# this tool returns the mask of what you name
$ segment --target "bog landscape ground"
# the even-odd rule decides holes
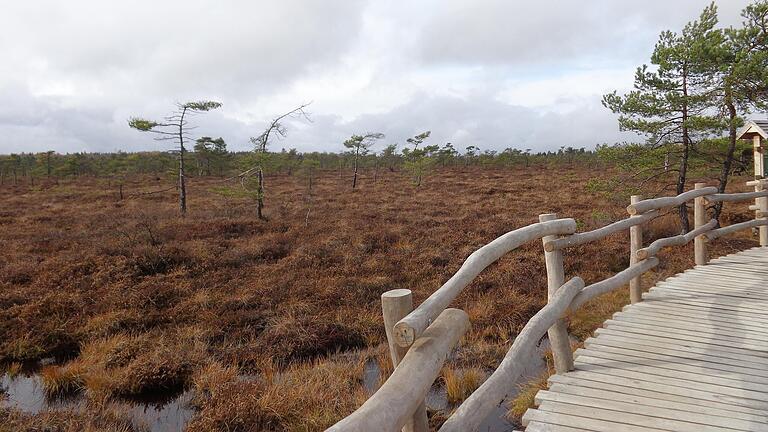
[[[471,252],[508,231],[537,222],[539,214],[552,212],[575,219],[583,232],[626,217],[627,195],[593,190],[588,181],[613,175],[610,168],[576,164],[493,169],[462,167],[434,171],[417,188],[406,173],[381,171],[375,180],[364,171],[356,189],[335,172],[321,172],[309,193],[306,178],[275,174],[266,179],[266,220],[257,220],[253,200],[218,193],[221,178],[193,178],[188,183],[189,213],[179,218],[175,191],[143,195],[173,185],[170,180],[139,176],[125,182],[122,201],[114,180],[86,177],[0,187],[0,362],[7,375],[37,373],[50,398],[75,394],[87,401],[87,409],[24,412],[7,403],[0,408],[0,431],[35,430],[142,430],[127,418],[116,401],[143,395],[191,390],[194,413],[186,428],[190,431],[321,431],[358,407],[372,391],[363,384],[366,368],[373,363],[386,374],[391,370],[381,316],[380,295],[389,289],[410,288],[417,305],[449,278]],[[451,357],[436,384],[445,388],[450,402],[464,399],[499,363],[518,331],[546,302],[546,278],[541,243],[527,244],[484,271],[452,305],[468,311],[473,327]],[[629,266],[627,233],[566,251],[566,276],[581,276],[588,283],[599,281]],[[596,300],[569,318],[569,331],[580,341],[629,300],[626,289]],[[693,265],[691,246],[660,253],[661,265],[644,277],[644,287]],[[758,244],[747,232],[714,242],[710,250],[715,257]],[[680,232],[675,215],[665,215],[652,222],[645,234],[646,242]],[[725,225],[753,218],[746,205],[727,205],[721,222]],[[430,412],[431,425],[437,427],[451,408]],[[733,178],[731,190],[746,191],[745,178]],[[513,418],[527,402],[525,391],[509,415]]]

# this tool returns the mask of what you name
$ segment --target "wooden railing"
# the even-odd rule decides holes
[[[385,328],[395,370],[383,385],[355,412],[327,430],[337,432],[366,431],[386,431],[425,432],[429,430],[424,399],[453,348],[470,326],[466,312],[447,307],[481,271],[507,253],[532,240],[542,239],[548,280],[548,303],[528,321],[495,371],[457,408],[439,430],[446,432],[475,431],[493,410],[508,397],[524,367],[521,359],[528,358],[546,332],[553,352],[556,373],[564,373],[574,369],[573,354],[564,317],[591,299],[629,284],[631,303],[641,302],[640,276],[658,265],[657,253],[665,247],[684,245],[694,240],[695,265],[705,265],[708,260],[707,242],[742,229],[759,228],[760,246],[768,245],[768,181],[760,179],[746,184],[755,186],[756,192],[722,194],[715,188],[698,182],[694,189],[675,196],[643,200],[638,196],[632,196],[628,208],[628,218],[592,231],[577,233],[574,219],[558,219],[555,214],[540,215],[539,222],[507,233],[472,253],[457,272],[417,308],[413,310],[411,292],[403,289],[390,291],[381,295]],[[588,286],[578,277],[564,281],[563,250],[574,246],[602,239],[607,236],[628,229],[630,233],[630,266],[612,277]],[[694,199],[694,229],[685,234],[659,239],[643,247],[642,226],[659,215],[659,209],[682,205]],[[716,220],[706,220],[706,207],[708,203],[741,201],[755,199],[755,220],[719,228]]]

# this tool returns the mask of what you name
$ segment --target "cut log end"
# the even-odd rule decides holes
[[[650,254],[649,253],[646,249],[641,249],[637,251],[636,254],[637,259],[641,261],[646,259],[649,258]]]
[[[638,214],[638,212],[635,206],[631,204],[632,205],[627,206],[627,208],[626,208],[629,215],[633,215],[633,216]]]
[[[398,345],[402,347],[410,347],[415,341],[415,330],[411,327],[404,323],[398,323],[394,328],[394,332],[395,340]]]
[[[411,290],[407,289],[396,289],[385,292],[381,295],[382,299],[387,298],[396,298],[405,297],[411,295]]]
[[[545,243],[544,244],[544,250],[547,252],[551,252],[555,251],[555,246],[554,242],[550,241],[549,241]]]

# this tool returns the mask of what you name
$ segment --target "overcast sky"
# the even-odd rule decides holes
[[[60,152],[166,150],[169,144],[152,141],[151,136],[127,128],[127,119],[133,115],[160,119],[178,101],[213,99],[224,103],[221,110],[195,118],[197,135],[223,136],[231,150],[249,150],[248,137],[259,134],[270,117],[311,100],[312,123],[288,124],[288,137],[272,144],[272,150],[286,149],[339,151],[343,140],[354,132],[379,131],[388,135],[382,144],[399,143],[422,130],[432,130],[431,144],[451,142],[460,150],[470,145],[499,150],[510,147],[546,150],[565,146],[586,147],[628,139],[619,133],[615,116],[599,104],[602,93],[631,89],[634,69],[647,60],[662,29],[679,30],[688,21],[696,18],[708,0],[581,0],[451,0],[388,1],[384,0],[292,0],[264,1],[164,0],[117,2],[98,0],[5,0],[0,17],[0,153],[56,150]],[[717,1],[723,25],[739,24],[739,11],[749,2],[741,0]]]

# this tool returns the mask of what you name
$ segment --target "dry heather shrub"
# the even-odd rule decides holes
[[[518,422],[525,412],[530,408],[535,408],[535,395],[541,390],[546,390],[548,386],[547,380],[554,371],[546,370],[538,377],[522,385],[518,394],[513,400],[509,402],[508,407],[507,417],[512,420]]]
[[[209,398],[214,399],[222,396],[216,392],[223,388],[229,383],[236,381],[238,377],[238,369],[234,366],[226,366],[216,361],[214,361],[199,369],[193,375],[192,380],[197,400],[204,400]]]
[[[669,213],[657,218],[645,225],[644,236],[644,242],[650,243],[658,239],[668,237],[679,235],[681,232],[680,222],[677,213]]]
[[[116,407],[103,407],[83,412],[79,412],[63,410],[43,411],[36,414],[30,414],[8,408],[0,408],[0,432],[38,432],[42,431],[49,432],[149,432],[146,428],[133,426],[129,413]]]
[[[5,310],[0,310],[0,360],[7,361],[18,361],[37,360],[45,357],[67,355],[76,352],[80,336],[77,331],[77,327],[83,307],[83,298],[79,295],[71,293],[50,292],[36,298],[32,298],[24,304]]]
[[[209,391],[218,397],[205,399],[200,405],[200,410],[189,425],[189,429],[202,432],[267,430],[274,431],[306,431],[323,430],[353,411],[367,398],[360,382],[360,370],[346,361],[330,360],[319,360],[308,364],[297,364],[273,376],[271,380],[260,378],[250,381],[225,381],[217,384],[217,388]]]
[[[12,285],[26,285],[32,281],[37,270],[39,263],[31,259],[24,260],[14,261],[4,264],[0,269],[0,280],[8,283]]]
[[[544,359],[546,366],[544,371],[538,376],[519,386],[519,391],[516,397],[508,403],[508,407],[507,418],[519,424],[522,416],[528,408],[535,408],[535,396],[539,390],[544,390],[548,389],[548,378],[555,373],[553,352],[547,349],[544,353]]]
[[[365,347],[367,343],[366,331],[355,326],[355,317],[344,318],[326,314],[318,316],[314,314],[298,313],[294,307],[284,313],[269,320],[266,328],[259,338],[259,343],[271,354],[273,359],[280,364],[284,364],[296,360],[308,359],[340,351]]]
[[[284,233],[270,233],[262,236],[257,239],[249,238],[243,241],[232,242],[231,247],[223,251],[218,257],[218,263],[227,267],[236,268],[253,263],[268,263],[277,261],[289,256],[292,250],[291,240]]]
[[[0,368],[0,372],[4,372],[6,374],[11,378],[18,376],[22,371],[23,367],[21,363],[17,362],[12,362],[2,366],[2,368]]]
[[[591,300],[575,311],[568,317],[569,325],[569,333],[580,340],[584,340],[591,336],[595,329],[599,328],[604,321],[608,319],[615,313],[621,310],[625,305],[629,304],[629,292],[628,288],[622,288],[608,293]]]
[[[455,370],[448,366],[442,368],[441,376],[446,389],[447,399],[450,404],[457,404],[463,401],[473,393],[482,383],[486,377],[485,373],[481,370],[477,368],[470,368],[459,370]]]
[[[84,377],[81,369],[75,365],[68,367],[62,367],[52,365],[44,367],[40,372],[40,376],[47,396],[53,396],[71,394],[80,391],[84,385]]]
[[[44,381],[47,390],[53,392],[59,389],[83,388],[91,401],[103,401],[115,395],[136,395],[149,392],[183,388],[191,384],[192,373],[205,362],[205,346],[198,331],[182,328],[168,334],[149,333],[133,336],[122,334],[90,342],[84,345],[79,358],[62,366],[56,366],[46,369],[49,379]]]
[[[115,335],[123,331],[140,328],[142,319],[137,310],[114,310],[93,316],[83,325],[83,333],[90,339],[104,338]]]

